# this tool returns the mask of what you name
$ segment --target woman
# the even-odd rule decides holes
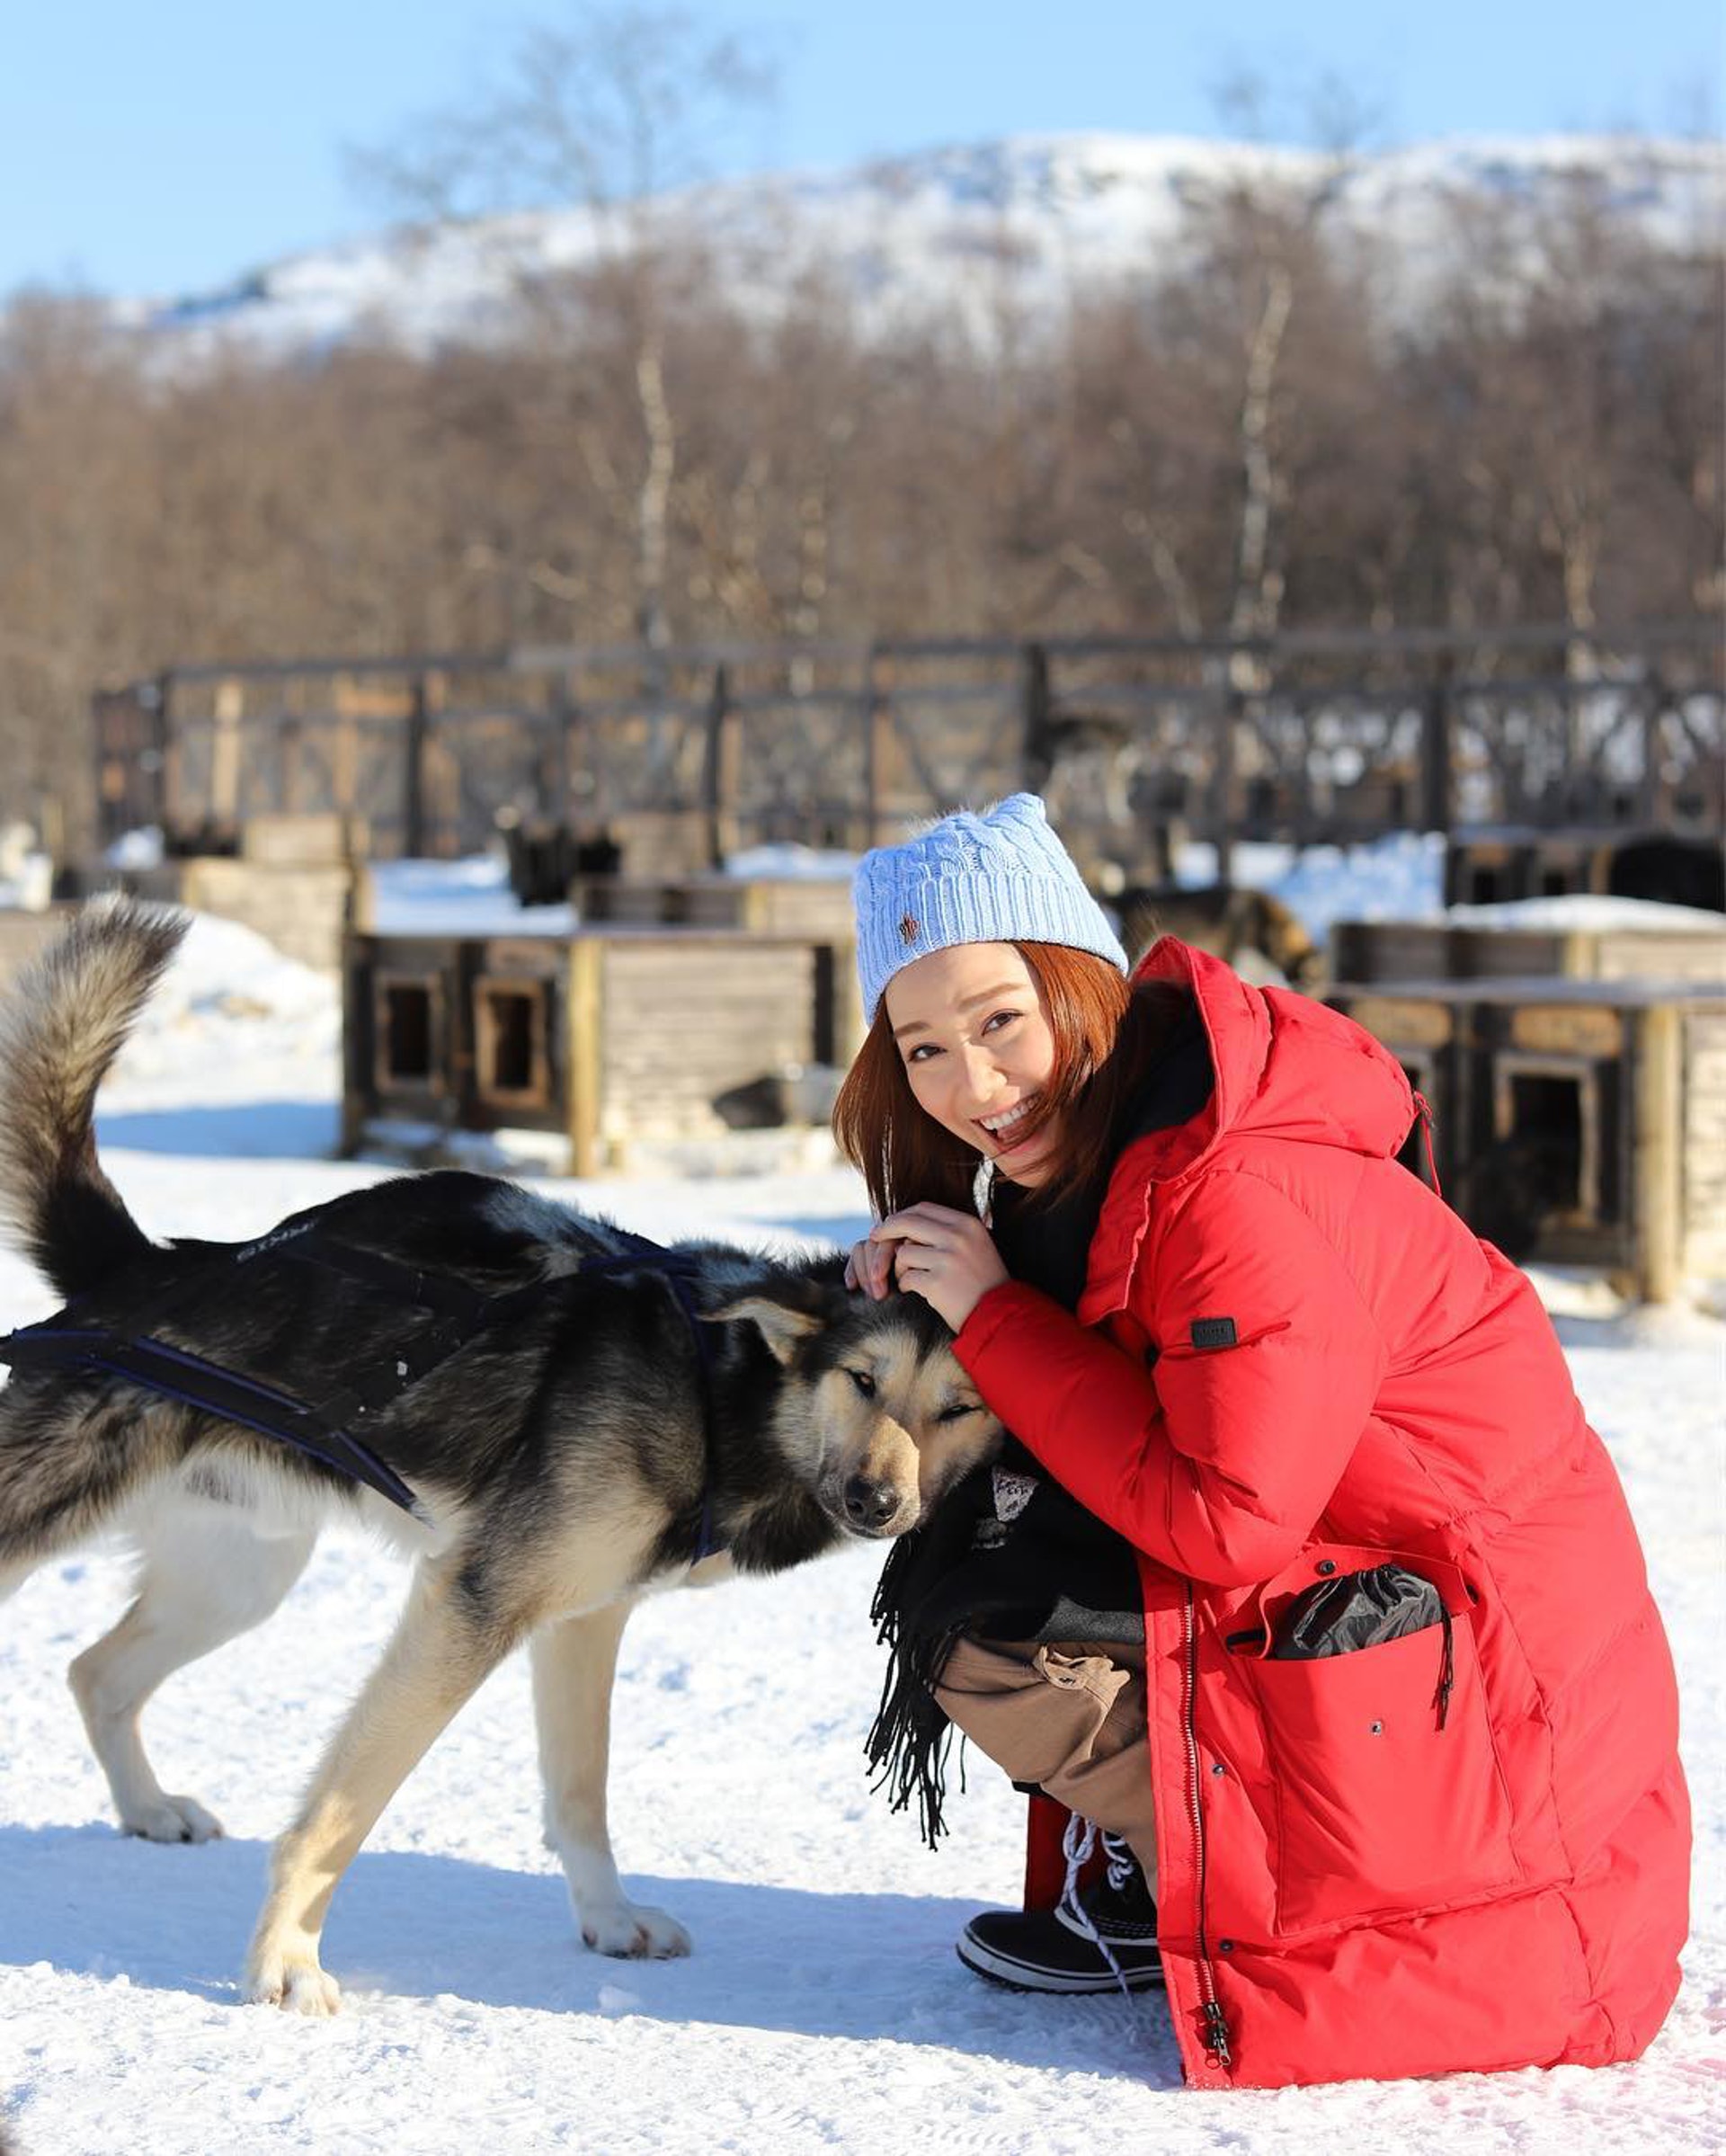
[[[1254,2086],[1631,2059],[1646,2048],[1673,2000],[1686,1921],[1689,1833],[1670,1658],[1614,1467],[1580,1413],[1555,1336],[1527,1281],[1396,1161],[1417,1109],[1401,1067],[1352,1021],[1290,992],[1249,988],[1224,964],[1165,938],[1126,983],[1125,957],[1031,796],[867,855],[856,878],[859,964],[870,1033],[841,1096],[834,1127],[867,1179],[879,1223],[850,1258],[853,1287],[920,1293],[954,1327],[958,1358],[1029,1457],[974,1483],[888,1564],[881,1608],[906,1674],[876,1733],[938,1826],[943,1715],[1040,1795],[1033,1800],[1029,1902],[1054,1900],[1056,1799],[1105,1832],[1108,1873],[1066,1911],[980,1918],[960,1948],[975,1967],[1035,1989],[1105,1981],[1093,1936],[1131,1983],[1151,1973],[1153,1929],[1187,2079],[1202,2086]],[[989,1223],[971,1198],[979,1168],[993,1176]]]

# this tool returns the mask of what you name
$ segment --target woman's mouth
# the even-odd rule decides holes
[[[977,1118],[979,1126],[992,1142],[997,1157],[1017,1148],[1028,1134],[1023,1127],[1036,1105],[1037,1096],[1028,1096],[1009,1109],[986,1118]]]

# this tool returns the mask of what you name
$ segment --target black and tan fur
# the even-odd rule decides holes
[[[693,1296],[711,1332],[706,1386],[691,1326],[664,1276],[647,1269],[583,1273],[583,1261],[622,1248],[616,1231],[511,1183],[449,1171],[384,1182],[301,1215],[349,1245],[494,1292],[545,1283],[518,1314],[477,1336],[365,1426],[368,1442],[414,1490],[423,1520],[282,1445],[102,1374],[21,1368],[0,1398],[0,1596],[44,1560],[100,1529],[122,1529],[141,1553],[137,1599],[117,1626],[74,1662],[70,1681],[125,1829],[155,1840],[203,1840],[220,1829],[196,1800],[163,1791],[138,1738],[139,1711],[165,1676],[268,1617],[305,1567],[321,1523],[340,1510],[367,1519],[414,1561],[408,1601],[389,1647],[327,1751],[297,1819],[279,1843],[247,1968],[250,1995],[315,2014],[334,2009],[339,1988],[319,1965],[319,1938],[334,1886],[401,1781],[488,1672],[521,1643],[529,1644],[549,1841],[560,1853],[583,1938],[608,1954],[680,1955],[690,1942],[673,1918],[627,1901],[611,1855],[605,1810],[609,1703],[618,1642],[632,1603],[655,1588],[797,1564],[852,1535],[901,1534],[999,1442],[999,1429],[948,1350],[946,1330],[915,1297],[875,1303],[843,1290],[838,1258],[780,1263],[713,1244],[694,1244]],[[152,1243],[97,1163],[92,1118],[97,1086],[184,931],[180,919],[122,903],[90,908],[17,985],[0,1019],[0,1212],[46,1276],[89,1323],[165,1310],[154,1336],[308,1397],[432,1322],[424,1312],[379,1308],[265,1238],[239,1266],[209,1243]],[[721,1555],[696,1564],[705,1492]],[[186,1296],[187,1269],[207,1268],[220,1292]]]
[[[1159,937],[1167,934],[1224,958],[1247,978],[1261,984],[1286,984],[1314,993],[1322,973],[1322,958],[1302,922],[1286,904],[1269,893],[1223,884],[1192,887],[1171,883],[1156,886],[1127,886],[1108,898],[1119,918],[1122,943],[1134,965]]]

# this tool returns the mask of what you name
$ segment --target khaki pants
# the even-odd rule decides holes
[[[1069,1809],[1128,1841],[1155,1895],[1157,1860],[1146,1726],[1144,1645],[1141,1643],[1040,1644],[1026,1642],[981,1642],[963,1635],[951,1652],[935,1696],[951,1721],[1017,1782],[1035,1783]]]

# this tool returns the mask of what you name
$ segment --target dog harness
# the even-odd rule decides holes
[[[279,1441],[378,1493],[428,1525],[431,1518],[413,1490],[358,1432],[366,1422],[389,1409],[471,1341],[532,1306],[570,1278],[652,1270],[664,1278],[689,1323],[696,1354],[707,1453],[694,1563],[716,1554],[711,1469],[712,1346],[692,1288],[697,1260],[627,1231],[607,1227],[626,1249],[583,1255],[575,1270],[489,1296],[453,1275],[430,1272],[325,1236],[309,1222],[225,1251],[219,1261],[237,1269],[265,1254],[319,1267],[375,1294],[432,1314],[433,1322],[419,1341],[392,1344],[376,1366],[310,1401],[152,1336],[173,1313],[208,1290],[215,1263],[199,1266],[173,1290],[95,1323],[79,1321],[85,1296],[47,1320],[0,1338],[0,1361],[17,1368],[94,1369]]]

